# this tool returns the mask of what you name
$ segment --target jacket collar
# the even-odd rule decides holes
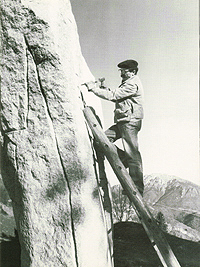
[[[134,76],[129,78],[126,80],[121,82],[121,85],[134,79],[137,75],[135,74]]]

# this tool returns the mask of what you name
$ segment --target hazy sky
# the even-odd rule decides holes
[[[114,88],[120,84],[120,76],[116,65],[120,62],[127,59],[136,59],[139,63],[139,70],[138,74],[143,83],[145,98],[145,116],[142,129],[139,135],[139,145],[143,160],[144,174],[159,173],[173,175],[200,184],[199,171],[199,96],[198,51],[199,43],[198,29],[199,25],[198,18],[198,0],[192,0],[83,0],[71,0],[72,8],[77,23],[81,46],[83,55],[92,73],[96,78],[105,76],[108,87]],[[113,123],[113,115],[114,103],[102,100],[103,109],[105,116],[105,129]]]

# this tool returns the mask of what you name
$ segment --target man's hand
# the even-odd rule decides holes
[[[96,82],[92,81],[88,82],[83,84],[87,87],[88,91],[92,91],[93,88],[96,87]]]

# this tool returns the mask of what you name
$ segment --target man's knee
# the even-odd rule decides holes
[[[116,125],[113,125],[105,131],[105,133],[110,142],[114,143],[116,140],[120,138],[120,134]]]

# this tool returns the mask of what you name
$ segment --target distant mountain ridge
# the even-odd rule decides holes
[[[158,204],[176,207],[181,207],[186,209],[190,209],[200,211],[200,186],[193,183],[174,176],[169,175],[157,174],[151,174],[144,177],[145,189],[145,200],[152,205]],[[155,192],[155,195],[152,195],[152,191]]]

